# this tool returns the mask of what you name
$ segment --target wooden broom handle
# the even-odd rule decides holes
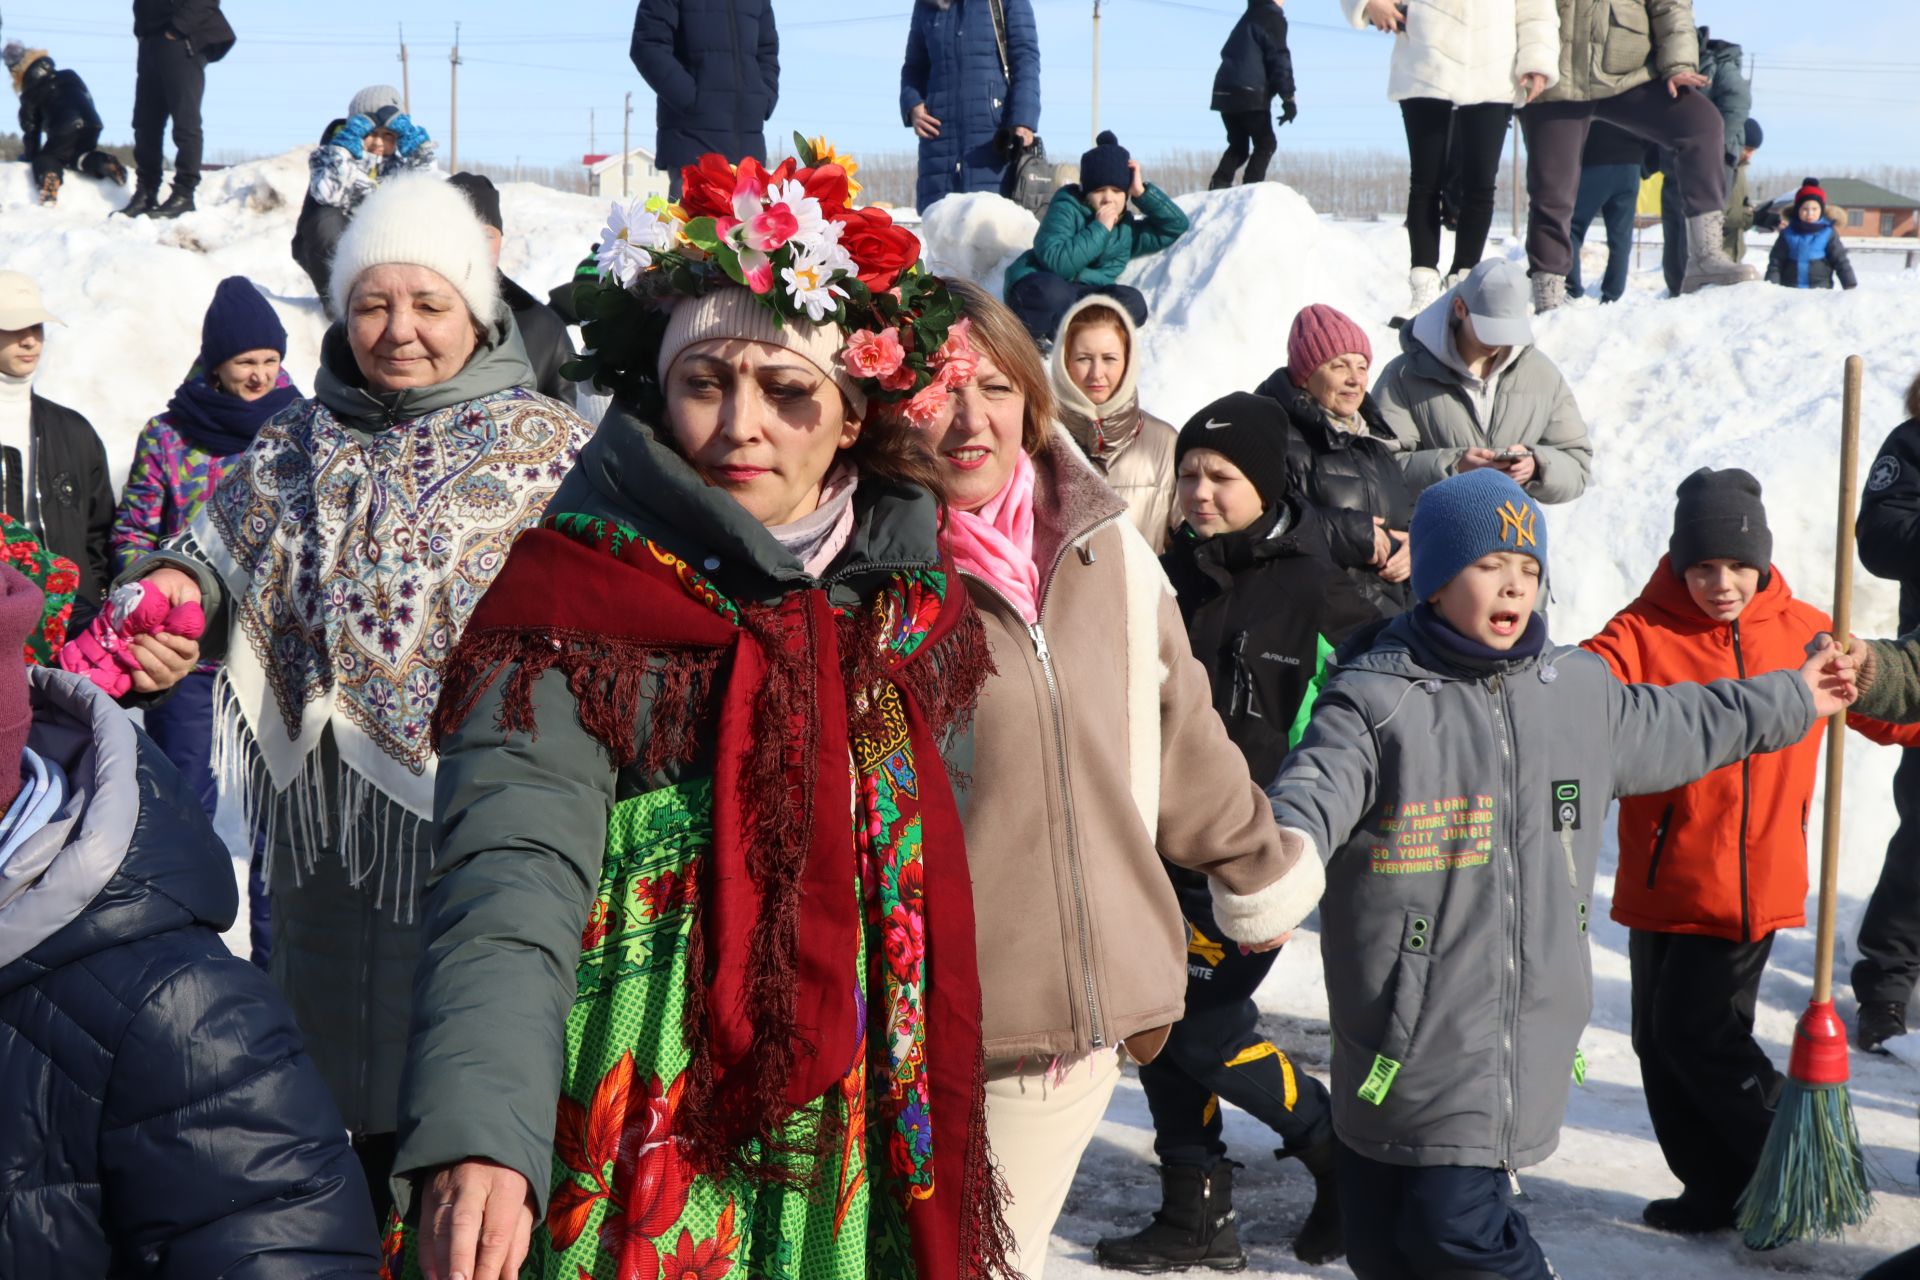
[[[1831,716],[1827,739],[1826,774],[1813,1000],[1818,1003],[1830,1002],[1836,926],[1846,715],[1844,710]],[[1833,633],[1840,648],[1848,649],[1851,638],[1852,570],[1855,553],[1856,485],[1863,360],[1856,354],[1845,362],[1833,619]]]

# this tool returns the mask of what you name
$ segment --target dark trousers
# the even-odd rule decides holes
[[[1672,149],[1684,183],[1685,216],[1724,211],[1727,177],[1724,161],[1724,123],[1718,111],[1704,95],[1688,89],[1671,98],[1664,80],[1656,80],[1624,93],[1598,101],[1537,103],[1520,110],[1527,149],[1527,189],[1531,206],[1526,241],[1531,274],[1566,276],[1572,256],[1569,225],[1578,188],[1582,153],[1591,122],[1600,119],[1644,140]]]
[[[1249,185],[1265,180],[1269,163],[1277,148],[1275,125],[1269,110],[1264,107],[1257,110],[1221,113],[1228,141],[1220,162],[1209,183],[1209,189],[1224,189],[1234,185],[1235,172],[1245,165],[1243,181]]]
[[[1138,289],[1124,285],[1096,285],[1073,282],[1047,271],[1037,271],[1018,280],[1006,293],[1006,303],[1022,321],[1036,341],[1044,342],[1052,339],[1065,312],[1082,299],[1095,294],[1106,295],[1125,308],[1137,326],[1145,324],[1149,313],[1145,297]]]
[[[1162,1053],[1140,1068],[1140,1078],[1154,1124],[1156,1154],[1163,1164],[1210,1167],[1227,1153],[1219,1104],[1224,1099],[1252,1115],[1280,1135],[1290,1156],[1326,1141],[1332,1134],[1329,1099],[1325,1085],[1293,1065],[1284,1052],[1262,1037],[1256,1029],[1258,1014],[1252,996],[1278,957],[1278,952],[1243,954],[1237,944],[1223,938],[1210,918],[1199,924],[1189,922],[1188,978],[1185,1016],[1174,1025]]]
[[[1889,1258],[1861,1277],[1861,1280],[1920,1280],[1920,1246]]]
[[[391,1178],[397,1153],[397,1133],[352,1134],[351,1145],[363,1168],[374,1211],[374,1219],[378,1230],[383,1236],[394,1204],[391,1186]]]
[[[1670,1170],[1681,1181],[1689,1200],[1729,1210],[1756,1170],[1785,1080],[1751,1035],[1759,986],[1772,945],[1773,934],[1753,943],[1634,929],[1630,933],[1632,1043],[1638,1057],[1650,1119]]]
[[[1498,166],[1513,109],[1504,102],[1458,106],[1439,99],[1407,99],[1400,103],[1408,146],[1410,173],[1406,223],[1410,242],[1412,266],[1439,269],[1442,192],[1458,201],[1454,261],[1448,273],[1471,269],[1483,255],[1494,210]]]
[[[332,259],[336,248],[350,220],[348,212],[333,206],[311,202],[303,210],[297,226],[292,248],[293,257],[308,275],[324,307],[331,311],[329,289]]]
[[[1342,1145],[1338,1148],[1337,1175],[1348,1263],[1357,1280],[1454,1280],[1458,1278],[1504,1277],[1508,1280],[1551,1280],[1552,1273],[1523,1216],[1513,1205],[1507,1176],[1501,1169],[1447,1166],[1415,1168],[1386,1164],[1363,1156]]]
[[[1629,164],[1587,166],[1583,169],[1570,229],[1573,251],[1567,277],[1569,295],[1583,297],[1579,249],[1595,216],[1602,218],[1608,249],[1608,259],[1601,286],[1601,302],[1616,302],[1624,293],[1629,273],[1640,179],[1639,165]]]
[[[49,174],[71,168],[96,179],[105,179],[110,172],[112,159],[107,153],[97,150],[100,130],[96,128],[77,128],[47,134],[31,162],[31,170],[36,186]]]
[[[169,698],[144,712],[145,730],[201,802],[210,821],[215,817],[219,792],[212,765],[214,730],[214,673],[195,671],[183,679]],[[249,926],[250,960],[261,969],[267,968],[271,947],[270,902],[264,877],[262,853],[256,848],[249,869]]]
[[[1894,803],[1900,822],[1887,848],[1880,877],[1868,902],[1858,935],[1859,960],[1854,964],[1851,975],[1855,996],[1861,1002],[1889,1001],[1906,1005],[1920,976],[1920,749],[1904,750],[1894,781]]]
[[[150,35],[139,41],[133,118],[137,188],[148,191],[158,190],[164,166],[162,135],[170,118],[176,153],[174,191],[190,193],[198,186],[202,157],[201,105],[205,84],[205,61],[183,40]]]

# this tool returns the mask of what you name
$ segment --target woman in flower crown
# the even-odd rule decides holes
[[[918,242],[878,211],[849,209],[845,167],[806,145],[776,169],[709,156],[684,171],[682,205],[618,209],[601,243],[602,282],[579,291],[599,379],[616,401],[538,530],[523,536],[451,661],[440,715],[439,840],[406,1086],[398,1176],[418,1178],[418,1216],[389,1234],[389,1273],[446,1277],[625,1275],[979,1278],[1005,1274],[1009,1250],[986,1150],[984,1079],[970,878],[946,754],[961,743],[987,665],[983,630],[938,546],[939,472],[920,433],[967,348],[952,296],[916,265]]]

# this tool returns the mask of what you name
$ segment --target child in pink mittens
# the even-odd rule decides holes
[[[198,639],[204,631],[204,616],[199,603],[171,604],[164,593],[149,581],[128,583],[112,591],[106,606],[85,631],[62,647],[57,659],[63,670],[84,676],[113,698],[123,698],[132,688],[132,676],[143,668],[131,642],[139,636],[163,632],[189,639]]]

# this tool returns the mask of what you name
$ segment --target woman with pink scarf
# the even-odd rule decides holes
[[[1126,516],[1126,509],[1057,422],[1049,379],[1029,336],[1007,307],[967,282],[948,281],[968,320],[968,364],[928,431],[943,468],[949,511],[944,537],[985,624],[995,668],[979,700],[965,831],[974,886],[988,1076],[988,1137],[1012,1193],[1008,1217],[1028,1280],[1041,1280],[1053,1224],[1120,1074],[1122,1050],[1134,1062],[1152,1058],[1183,1011],[1188,936],[1162,859],[1209,874],[1217,920],[1233,941],[1257,950],[1276,946],[1315,904],[1323,883],[1320,863],[1283,852],[1264,797],[1213,711],[1207,676],[1189,654],[1185,630],[1155,555]],[[1193,1208],[1197,1214],[1227,1202],[1231,1187],[1216,1177]]]

